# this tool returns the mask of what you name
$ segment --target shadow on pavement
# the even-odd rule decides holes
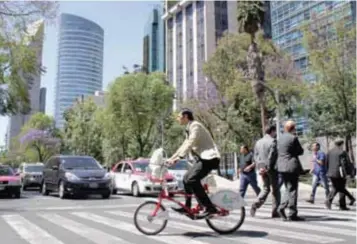
[[[337,221],[350,222],[354,222],[353,220],[346,218],[338,218],[323,216],[307,216],[299,215],[304,218],[305,218],[305,221],[304,222],[322,221]]]
[[[226,235],[220,235],[215,232],[190,232],[171,234],[163,234],[163,236],[173,236],[182,235],[188,237],[194,238],[205,237],[211,237],[218,238],[227,236],[227,237],[231,236],[238,237],[243,237],[260,238],[265,237],[269,234],[267,232],[257,231],[243,230],[239,230],[235,233]]]

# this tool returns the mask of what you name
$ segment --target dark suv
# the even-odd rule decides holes
[[[42,195],[47,195],[51,192],[58,192],[61,199],[65,198],[69,195],[78,195],[99,194],[106,199],[110,197],[111,191],[111,177],[93,157],[87,156],[67,156],[62,155],[58,156],[53,156],[47,161],[43,170],[43,179],[41,189]]]

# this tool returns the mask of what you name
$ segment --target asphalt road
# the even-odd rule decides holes
[[[351,207],[351,211],[345,212],[340,211],[335,207],[331,210],[326,210],[323,205],[323,200],[320,193],[314,206],[305,202],[305,197],[300,197],[299,208],[299,214],[307,218],[306,222],[283,222],[278,219],[270,219],[270,202],[259,210],[255,218],[249,216],[249,204],[246,211],[247,215],[245,221],[239,230],[234,234],[221,236],[212,231],[203,220],[193,221],[170,211],[170,204],[166,203],[170,218],[166,230],[157,236],[146,236],[137,231],[133,223],[133,214],[137,206],[143,201],[156,199],[148,197],[134,198],[128,195],[115,195],[106,201],[98,197],[93,197],[86,199],[71,199],[61,200],[56,195],[42,196],[35,191],[24,192],[22,199],[8,199],[0,198],[0,233],[1,243],[12,244],[94,244],[152,244],[156,243],[179,244],[226,244],[241,243],[268,244],[329,243],[356,244],[356,206]],[[246,201],[251,203],[254,198],[250,192]]]

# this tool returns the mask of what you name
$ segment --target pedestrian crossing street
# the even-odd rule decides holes
[[[96,208],[81,208],[80,206],[72,208],[43,209],[42,211],[7,212],[2,213],[0,209],[0,231],[1,243],[12,244],[69,244],[76,243],[81,244],[85,243],[106,244],[152,244],[156,243],[163,244],[220,244],[237,243],[272,244],[319,243],[356,243],[356,215],[355,206],[351,207],[351,211],[326,210],[322,202],[312,205],[303,202],[299,203],[299,215],[307,218],[305,222],[283,222],[279,219],[270,219],[271,205],[268,203],[258,210],[254,218],[250,217],[249,211],[252,200],[247,199],[246,216],[245,221],[237,233],[230,235],[219,235],[209,228],[204,220],[193,221],[184,216],[177,214],[169,208],[173,205],[168,202],[163,203],[169,212],[169,219],[166,229],[157,236],[145,236],[136,229],[133,222],[134,211],[140,203],[153,198],[141,198],[139,203],[126,204],[111,207],[103,205]],[[224,218],[220,221],[233,221],[234,215],[228,220]]]

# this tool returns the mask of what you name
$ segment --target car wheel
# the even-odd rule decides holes
[[[27,188],[24,184],[22,187],[23,192],[24,190],[25,192]]]
[[[117,189],[113,189],[112,192],[113,195],[116,195],[117,193]]]
[[[41,187],[41,191],[42,195],[47,196],[49,195],[49,190],[48,192],[46,184],[47,183],[43,182]]]
[[[107,193],[103,194],[102,193],[102,198],[105,199],[109,199],[111,194],[109,190]]]
[[[59,186],[59,198],[61,199],[65,199],[67,196],[66,191],[65,193],[65,189],[64,182],[62,181],[60,181]]]
[[[15,193],[14,191],[15,198],[19,198],[17,199],[21,198],[21,188],[19,188]]]
[[[138,182],[134,182],[132,185],[132,187],[131,192],[134,197],[138,197],[140,196],[140,192],[139,187],[137,183]]]

